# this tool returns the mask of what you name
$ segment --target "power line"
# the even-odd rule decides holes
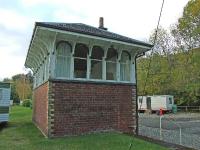
[[[164,5],[164,1],[166,0],[163,0],[162,3],[160,12],[158,21],[155,35],[153,43],[153,48],[152,48],[150,56],[152,56],[154,49],[155,44],[157,40],[158,30],[161,18],[162,14],[162,12]],[[147,79],[149,75],[149,72],[151,64],[152,59],[150,57],[150,61],[149,62],[147,75],[144,86],[144,93],[146,88]],[[130,150],[132,148],[133,140],[133,138],[130,144],[129,149]],[[136,99],[136,104],[137,102],[137,97]],[[141,106],[140,104],[140,110],[141,108],[142,104]],[[135,114],[138,115],[138,114],[139,113]],[[143,100],[143,97],[142,98]]]
[[[162,3],[162,4],[159,17],[156,30],[154,39],[153,43],[153,47],[151,51],[150,58],[147,71],[147,77],[146,77],[144,86],[143,93],[145,93],[146,86],[148,77],[149,76],[149,72],[152,60],[152,57],[151,56],[153,55],[155,43],[156,43],[158,34],[158,30],[161,18],[162,14],[163,7],[164,5],[164,1],[166,0],[163,0]],[[140,109],[141,107],[143,105],[140,105]]]

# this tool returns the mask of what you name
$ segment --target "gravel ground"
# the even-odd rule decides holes
[[[200,114],[194,113],[195,114],[187,113],[180,113],[182,114],[172,115],[168,114],[163,116],[162,121],[162,140],[163,140],[170,143],[180,144],[180,128],[181,126],[182,134],[182,145],[186,146],[187,147],[191,147],[200,150]],[[160,124],[160,117],[156,115],[139,114],[139,134],[145,136],[157,139],[160,139],[160,128],[159,130]]]

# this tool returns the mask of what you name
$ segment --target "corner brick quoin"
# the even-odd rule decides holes
[[[85,83],[81,82],[79,83],[53,81],[48,81],[35,89],[33,93],[34,102],[33,115],[33,121],[36,125],[46,137],[59,137],[77,135],[92,133],[97,132],[107,132],[112,131],[130,134],[136,134],[136,85],[109,84],[105,84]]]

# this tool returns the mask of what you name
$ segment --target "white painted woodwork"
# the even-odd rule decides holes
[[[50,78],[52,79],[56,79],[55,73],[56,57],[55,52],[56,48],[56,44],[60,41],[66,41],[70,43],[72,47],[70,66],[70,76],[67,78],[61,78],[63,79],[91,81],[104,82],[108,82],[131,83],[136,83],[135,74],[136,73],[135,68],[135,64],[134,60],[135,60],[136,53],[140,53],[149,50],[149,47],[118,41],[95,36],[86,35],[72,32],[64,31],[42,27],[38,27],[36,32],[37,36],[34,36],[33,41],[34,44],[31,45],[32,50],[29,50],[30,56],[28,53],[27,60],[28,58],[27,66],[33,69],[34,77],[34,89],[40,85],[45,82]],[[80,79],[74,78],[74,54],[76,43],[83,43],[89,47],[89,53],[87,57],[87,74],[85,79]],[[104,51],[104,56],[102,60],[102,79],[90,79],[91,61],[90,57],[92,52],[93,45],[102,47]],[[118,54],[118,58],[116,66],[116,80],[108,81],[106,79],[106,60],[107,52],[109,47],[116,47]],[[123,51],[129,52],[131,56],[130,71],[130,81],[120,81],[120,61],[121,55]],[[44,81],[43,78],[43,74],[44,76]],[[46,61],[45,59],[46,56]],[[43,62],[45,63],[40,63]]]

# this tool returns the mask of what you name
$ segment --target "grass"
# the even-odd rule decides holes
[[[161,146],[150,143],[147,142],[127,135],[115,133],[102,133],[86,135],[82,136],[70,137],[50,139],[45,138],[41,133],[33,124],[31,120],[31,116],[32,112],[31,109],[18,106],[15,106],[11,108],[10,116],[10,120],[7,126],[0,131],[0,150],[57,150],[128,150],[130,143],[133,139],[133,143],[132,150],[167,150]]]

